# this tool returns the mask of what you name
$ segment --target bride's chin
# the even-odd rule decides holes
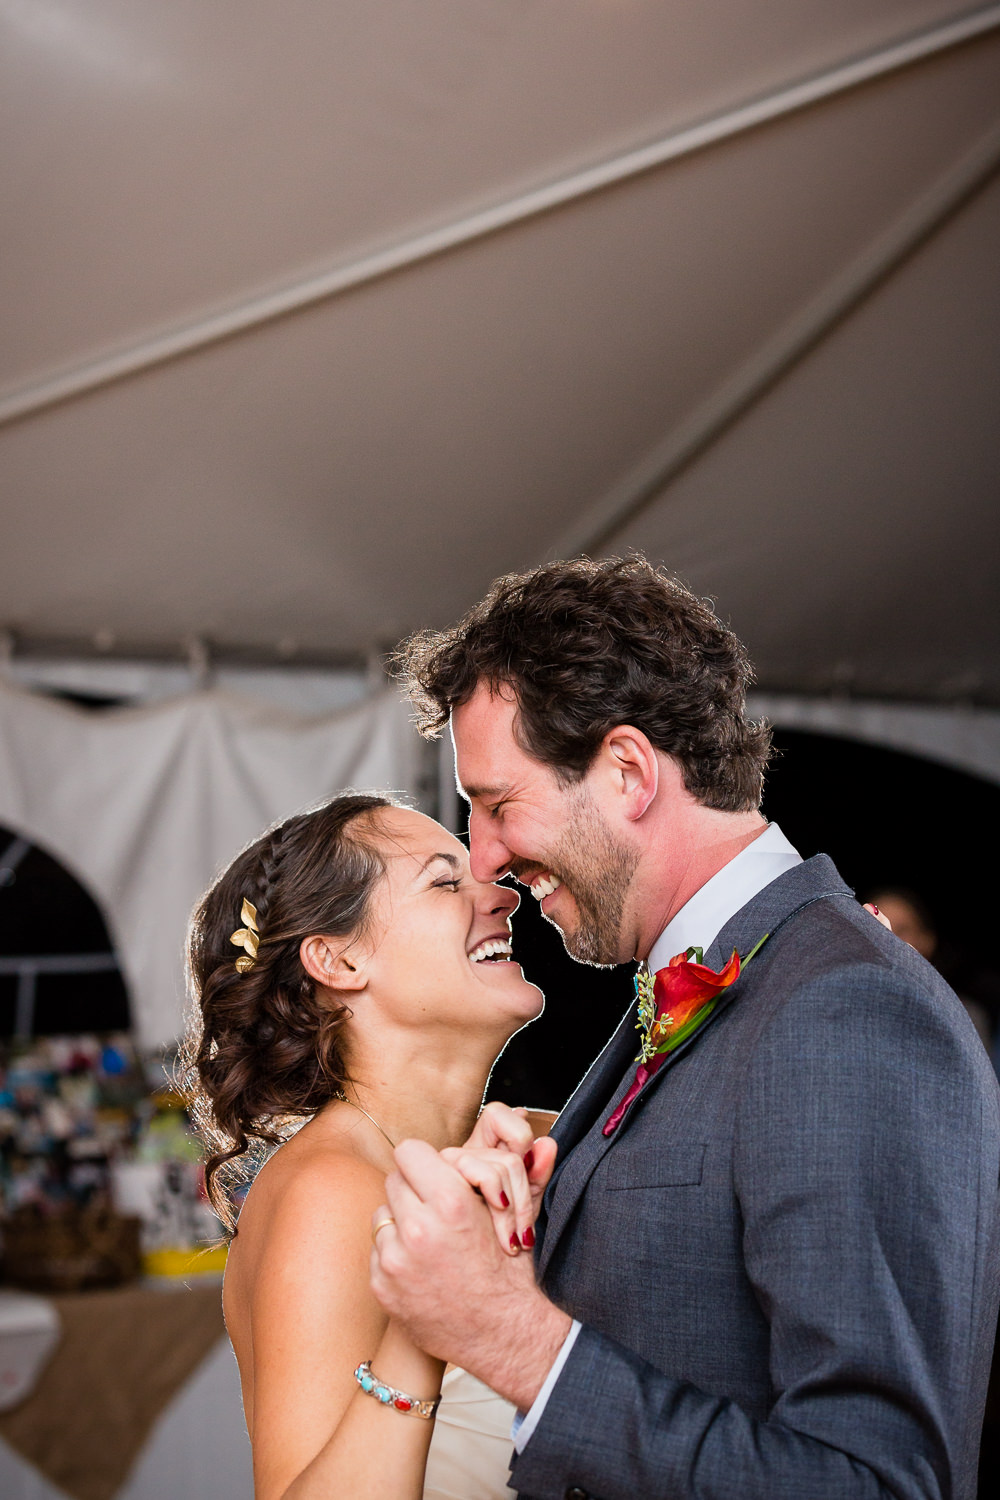
[[[484,998],[482,990],[477,990],[474,1000],[470,994],[471,1014],[477,1017],[477,1025],[489,1024],[487,1018],[499,1028],[506,1028],[505,1044],[518,1031],[541,1014],[544,1007],[544,997],[540,989],[521,974],[517,982],[507,979],[495,986],[490,986],[492,1003]]]
[[[522,1026],[541,1015],[544,1008],[545,1000],[543,992],[536,986],[525,980],[518,998],[522,1001],[519,1011],[523,1018],[519,1021]]]
[[[509,997],[509,1002],[500,1013],[494,1013],[493,1024],[489,1028],[493,1033],[498,1052],[526,1026],[541,1015],[544,1005],[544,996],[534,986],[526,984],[518,989],[517,997]]]

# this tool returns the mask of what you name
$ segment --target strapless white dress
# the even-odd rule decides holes
[[[467,1372],[450,1366],[445,1373],[426,1467],[423,1500],[515,1500],[515,1492],[508,1487],[509,1462],[513,1449],[511,1426],[515,1413],[513,1406]]]

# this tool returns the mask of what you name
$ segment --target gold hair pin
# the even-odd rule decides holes
[[[246,973],[253,967],[257,957],[259,941],[259,930],[257,924],[257,910],[251,902],[244,897],[241,910],[240,919],[245,925],[231,935],[230,942],[246,951],[236,961],[235,966],[238,972]]]

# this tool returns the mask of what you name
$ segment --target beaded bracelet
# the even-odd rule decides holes
[[[355,1369],[354,1376],[361,1389],[384,1405],[389,1406],[403,1413],[429,1419],[434,1417],[440,1402],[440,1396],[430,1400],[420,1400],[382,1382],[372,1373],[370,1361],[364,1361]]]

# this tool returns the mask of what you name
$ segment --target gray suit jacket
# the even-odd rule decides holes
[[[974,1496],[979,1435],[1000,1294],[1000,1097],[984,1049],[959,1001],[930,966],[861,910],[825,855],[781,875],[731,919],[705,957],[717,969],[735,946],[744,955],[765,932],[772,935],[699,1032],[668,1057],[610,1140],[600,1127],[634,1075],[637,1038],[631,1009],[558,1121],[560,1159],[538,1227],[537,1267],[546,1292],[584,1325],[535,1431],[513,1465],[512,1486],[531,1500],[821,1500]]]

